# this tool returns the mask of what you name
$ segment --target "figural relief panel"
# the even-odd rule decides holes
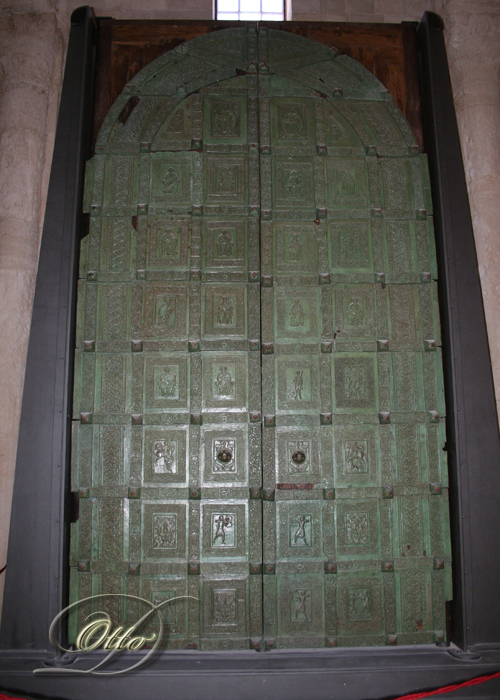
[[[378,500],[336,501],[336,522],[337,552],[339,556],[354,558],[369,555],[375,556],[379,554],[379,531]]]
[[[169,204],[180,205],[178,204],[191,205],[191,163],[190,156],[185,154],[153,153],[151,159],[150,200],[152,204],[169,206]]]
[[[315,411],[319,410],[318,359],[310,356],[298,356],[290,357],[277,357],[276,364],[276,382],[277,412],[294,412],[299,413]]]
[[[277,288],[274,295],[275,303],[275,336],[277,340],[293,342],[299,340],[307,340],[311,342],[318,342],[320,333],[319,310],[319,293],[317,289],[297,288]]]
[[[246,221],[233,219],[224,221],[204,220],[203,225],[203,269],[212,270],[228,269],[241,270],[246,269]]]
[[[376,485],[378,481],[378,468],[377,457],[380,449],[377,431],[379,430],[378,426],[369,426],[365,425],[347,426],[334,426],[334,442],[336,469],[336,484],[341,485]]]
[[[187,332],[188,318],[187,314],[188,304],[188,285],[182,284],[146,283],[143,296],[143,339],[174,339],[178,340],[187,339]]]
[[[205,173],[206,203],[211,204],[222,202],[236,202],[240,204],[246,203],[246,159],[226,156],[206,156],[204,160],[205,164]]]
[[[144,429],[143,450],[143,456],[144,474],[143,479],[145,483],[151,483],[186,484],[187,429],[167,429],[159,427]]]
[[[376,317],[374,293],[374,285],[361,285],[335,286],[334,291],[335,326],[339,338],[345,339],[358,338],[375,339],[376,327]]]
[[[202,427],[203,458],[203,484],[210,486],[218,484],[245,485],[248,481],[247,467],[248,461],[248,447],[247,428],[242,426],[238,427],[230,426],[223,426],[219,427]]]
[[[189,238],[190,228],[190,220],[170,219],[155,217],[149,217],[148,226],[148,244],[147,267],[153,269],[164,268],[187,269],[189,265],[189,258],[190,242]]]
[[[203,142],[209,144],[244,144],[247,140],[247,109],[246,98],[233,96],[218,97],[212,96],[204,98],[204,125]]]
[[[383,589],[381,575],[377,573],[367,574],[367,573],[340,574],[337,579],[338,635],[369,634],[382,633],[384,629],[383,616]]]
[[[287,274],[299,272],[317,274],[318,270],[318,243],[316,225],[305,223],[301,225],[275,225],[273,230],[274,246],[274,269],[277,274]]]
[[[203,296],[202,305],[202,335],[216,337],[244,337],[246,333],[246,320],[247,315],[246,302],[246,286],[219,286],[205,285],[202,292]]]
[[[143,506],[143,549],[144,557],[149,559],[182,558],[186,556],[186,544],[187,510],[185,503],[151,503],[145,502]]]
[[[333,358],[334,368],[334,388],[335,408],[341,410],[355,409],[362,411],[377,409],[377,386],[375,370],[376,366],[374,356],[353,355],[337,356]]]
[[[283,501],[276,503],[276,511],[278,538],[278,548],[277,557],[281,560],[288,560],[292,558],[316,558],[322,556],[321,519],[321,502],[311,500],[298,502]]]
[[[329,239],[330,267],[333,272],[371,272],[373,268],[373,260],[370,221],[343,221],[341,222],[329,222]]]
[[[279,209],[296,208],[315,208],[313,164],[312,159],[298,158],[293,160],[283,159],[274,161],[273,191],[273,196],[274,206]]]
[[[246,354],[238,354],[230,355],[218,353],[203,353],[202,359],[203,367],[203,408],[222,411],[233,410],[244,411],[247,407],[247,359]]]
[[[281,575],[278,580],[278,628],[280,637],[293,637],[297,635],[324,635],[324,586],[322,576],[311,574],[298,574],[293,576]]]
[[[246,533],[247,507],[246,503],[239,502],[223,503],[202,502],[202,513],[203,549],[202,558],[244,558],[247,553]]]
[[[327,206],[336,209],[360,209],[369,207],[368,186],[366,167],[364,159],[356,158],[328,158],[326,162],[327,186]]]
[[[211,637],[224,636],[248,636],[246,611],[247,587],[247,581],[240,577],[233,577],[227,580],[218,578],[214,580],[204,578],[202,582],[203,636]]]
[[[311,100],[304,100],[284,97],[286,98],[271,98],[271,144],[278,146],[296,145],[298,141],[300,146],[309,145],[314,145],[314,119],[313,104]]]
[[[145,365],[146,369],[145,406],[147,410],[162,410],[167,411],[171,410],[188,409],[188,391],[189,387],[188,366],[189,361],[188,357],[181,355],[171,355],[166,353],[162,355],[147,356]]]

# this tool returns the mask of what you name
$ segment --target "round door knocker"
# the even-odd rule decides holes
[[[227,463],[231,461],[232,459],[232,454],[230,450],[226,449],[222,449],[217,455],[217,459],[221,462],[223,463]]]
[[[296,450],[292,455],[292,460],[294,463],[299,465],[305,462],[306,458],[306,457],[305,453],[301,450]]]

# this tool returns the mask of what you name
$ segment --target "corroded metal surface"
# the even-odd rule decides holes
[[[357,63],[307,39],[280,32],[242,28],[209,34],[167,53],[136,76],[115,103],[102,128],[87,172],[86,207],[90,214],[90,232],[82,244],[74,407],[73,489],[80,492],[80,515],[72,536],[72,598],[103,592],[123,592],[159,601],[186,593],[200,599],[166,606],[170,648],[230,649],[255,647],[263,635],[267,648],[429,643],[444,636],[444,602],[451,597],[444,428],[444,410],[431,205],[426,165],[406,122],[380,83]],[[134,622],[137,610],[117,602],[112,612]]]

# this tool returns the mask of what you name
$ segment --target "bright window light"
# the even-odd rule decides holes
[[[284,21],[284,0],[217,0],[217,19],[221,20],[262,21]]]

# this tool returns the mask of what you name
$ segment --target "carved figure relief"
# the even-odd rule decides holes
[[[236,443],[234,439],[222,439],[213,441],[213,466],[212,471],[215,473],[232,473],[236,472]]]
[[[219,167],[216,168],[216,174],[215,189],[217,194],[235,194],[237,191],[237,170],[233,167]]]
[[[177,318],[177,296],[157,295],[155,298],[155,325],[164,325],[172,327],[176,326]]]
[[[223,230],[218,237],[216,245],[218,253],[218,257],[223,258],[230,258],[234,257],[234,245],[231,237],[227,230]]]
[[[228,103],[214,103],[211,108],[211,135],[214,137],[238,137],[240,134],[240,124],[239,105]]]
[[[301,176],[297,170],[294,169],[288,172],[285,172],[285,176],[284,191],[286,197],[293,198],[301,197],[303,193],[302,192],[303,184]]]
[[[295,139],[306,136],[306,123],[303,111],[299,107],[293,106],[280,106],[278,112],[278,139]]]
[[[178,237],[172,232],[172,229],[168,228],[162,234],[161,231],[158,232],[157,257],[162,258],[172,257],[177,256],[179,245]]]
[[[345,397],[351,399],[364,399],[366,396],[366,375],[362,367],[352,366],[345,367],[344,378],[345,382],[344,387]]]
[[[236,589],[215,589],[213,592],[213,624],[223,626],[236,624]]]
[[[311,515],[307,514],[302,514],[295,517],[290,520],[290,546],[295,547],[309,547],[312,545],[310,527],[311,523]]]
[[[226,366],[221,366],[215,380],[214,396],[218,398],[234,398],[234,385],[235,383],[230,374]]]
[[[351,474],[366,473],[368,472],[367,451],[367,441],[345,441],[345,472]]]
[[[296,370],[293,381],[293,389],[289,393],[290,398],[293,400],[298,401],[302,400],[303,380],[303,370]]]
[[[372,611],[371,588],[354,588],[349,590],[348,595],[348,617],[350,621],[364,620],[368,620],[372,619]]]
[[[351,300],[346,302],[346,306],[344,316],[345,325],[351,327],[361,327],[365,325],[365,308],[358,297],[353,297]]]
[[[293,234],[290,240],[288,247],[288,258],[290,262],[300,262],[302,259],[302,254],[303,248],[299,238],[297,234]]]
[[[216,320],[216,325],[232,325],[233,321],[234,309],[232,304],[230,301],[228,296],[222,296],[218,306],[215,312]]]
[[[291,327],[299,327],[304,326],[305,322],[305,314],[304,309],[299,299],[295,299],[289,312],[289,321]]]
[[[291,611],[291,622],[311,622],[311,589],[298,589],[293,591],[292,590]]]
[[[235,543],[235,519],[236,517],[234,513],[229,514],[225,513],[212,513],[212,547],[234,547]]]
[[[153,473],[160,473],[177,474],[177,443],[174,441],[162,440],[158,440],[153,443]]]
[[[346,513],[344,522],[345,526],[345,541],[348,546],[354,546],[367,545],[370,543],[369,522],[369,517],[368,513]]]
[[[179,394],[178,379],[177,374],[173,372],[171,367],[165,366],[157,381],[157,398],[178,398]]]
[[[352,171],[345,170],[341,170],[339,174],[340,184],[339,191],[341,196],[351,196],[355,195],[355,179],[354,175]]]
[[[175,549],[177,546],[177,515],[173,514],[153,514],[152,531],[153,549]]]
[[[162,182],[163,186],[163,192],[165,195],[174,194],[179,194],[180,188],[180,179],[178,175],[172,167],[169,167]]]

